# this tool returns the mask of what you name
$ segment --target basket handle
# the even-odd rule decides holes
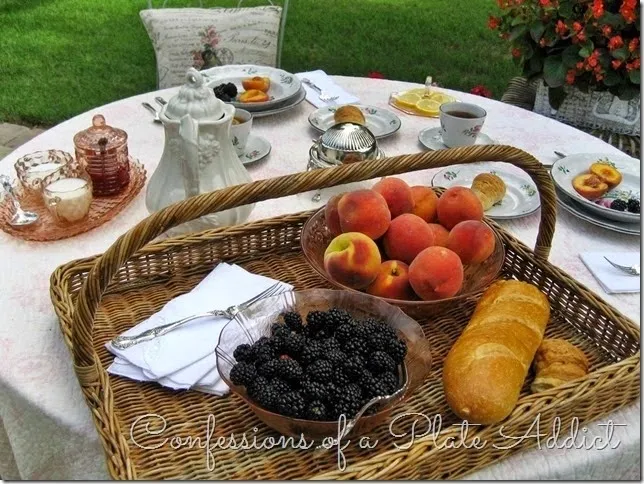
[[[94,316],[104,291],[114,275],[130,257],[146,244],[170,228],[211,213],[273,198],[278,198],[311,190],[425,169],[493,160],[511,163],[525,170],[535,182],[541,198],[541,218],[534,252],[537,257],[546,260],[549,254],[555,226],[556,212],[554,187],[548,173],[533,156],[517,148],[503,145],[488,145],[467,147],[397,156],[373,161],[350,164],[332,168],[315,170],[238,185],[193,197],[160,210],[142,221],[117,239],[113,245],[97,259],[79,293],[72,328],[72,348],[76,370],[82,382],[89,384],[98,377],[97,356],[94,351],[92,333]]]

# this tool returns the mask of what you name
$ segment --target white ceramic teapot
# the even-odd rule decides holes
[[[146,206],[149,212],[154,212],[172,204],[194,196],[231,186],[250,182],[251,178],[235,152],[229,134],[236,107],[224,103],[215,96],[213,90],[204,85],[203,76],[192,67],[186,74],[187,82],[179,91],[161,110],[159,117],[165,127],[165,144],[162,157],[147,187]],[[254,205],[246,205],[205,216],[177,227],[170,232],[174,234],[198,231],[216,227],[242,223],[247,219]]]

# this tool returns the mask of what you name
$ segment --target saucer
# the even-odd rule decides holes
[[[264,138],[251,133],[248,138],[244,153],[238,156],[244,165],[254,163],[263,159],[268,156],[271,151],[271,144]]]
[[[430,150],[437,150],[448,149],[448,147],[443,143],[441,133],[441,127],[434,127],[432,128],[426,128],[420,132],[418,138],[421,144]],[[479,133],[476,139],[475,145],[494,145],[499,143],[484,133]]]

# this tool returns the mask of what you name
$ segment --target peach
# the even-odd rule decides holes
[[[339,216],[337,206],[343,194],[335,195],[329,199],[325,207],[325,219],[326,225],[330,233],[335,236],[339,235],[342,231],[340,224]]]
[[[446,247],[456,253],[460,257],[462,264],[474,264],[482,262],[491,255],[495,248],[495,237],[491,228],[481,221],[468,220],[459,223],[450,231]]]
[[[433,231],[434,241],[433,245],[436,246],[446,247],[449,234],[449,232],[446,228],[439,224],[435,223],[429,223],[428,227]]]
[[[375,191],[368,189],[364,189],[351,192],[344,194],[338,202],[337,209],[342,232],[360,232],[370,237],[375,240],[383,235],[387,230],[391,221],[391,215],[384,197]]]
[[[428,223],[434,222],[436,218],[436,208],[438,200],[438,196],[436,194],[431,188],[424,186],[413,186],[411,189],[414,206],[411,212],[412,213],[420,217]]]
[[[386,201],[391,214],[392,219],[402,214],[411,212],[414,206],[411,190],[407,183],[401,179],[388,177],[382,179],[371,188],[382,195]]]
[[[572,182],[573,188],[583,197],[590,200],[598,198],[605,194],[609,189],[609,185],[602,180],[601,178],[594,174],[583,174],[575,177]]]
[[[589,171],[593,174],[600,178],[603,182],[607,184],[609,188],[613,188],[620,184],[622,180],[622,174],[614,167],[608,163],[596,162],[591,165]]]
[[[373,282],[380,272],[381,258],[379,250],[375,242],[366,235],[358,232],[349,232],[338,235],[331,241],[324,254],[324,268],[333,280],[354,289],[363,289]]]
[[[412,214],[402,214],[392,220],[389,228],[385,234],[383,240],[383,244],[387,258],[403,261],[409,265],[421,251],[426,248],[434,245],[433,233],[426,222],[421,218]]]
[[[242,80],[242,84],[243,88],[247,91],[252,90],[258,90],[263,92],[267,92],[270,87],[270,77],[253,76],[255,77],[247,78]]]
[[[389,260],[381,263],[379,274],[374,281],[367,287],[366,292],[374,296],[395,299],[406,300],[410,300],[414,298],[414,294],[409,282],[408,272],[409,266],[401,261],[393,260]]]
[[[414,259],[409,268],[409,281],[416,294],[424,300],[433,300],[452,297],[458,293],[462,287],[463,281],[463,266],[458,255],[445,247],[432,246],[424,250]]]
[[[465,220],[481,220],[483,217],[483,208],[479,199],[471,189],[465,187],[455,186],[446,190],[439,199],[437,205],[437,212],[439,223],[449,230],[459,223]]]
[[[260,90],[255,89],[251,89],[239,94],[239,101],[243,103],[264,102],[269,100],[269,96],[264,92]]]

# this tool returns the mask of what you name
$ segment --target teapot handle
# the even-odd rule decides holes
[[[185,155],[182,164],[182,168],[185,192],[187,198],[198,195],[200,186],[199,179],[199,164],[198,141],[198,136],[199,124],[190,115],[186,115],[181,118],[179,132],[183,146],[183,151]]]

